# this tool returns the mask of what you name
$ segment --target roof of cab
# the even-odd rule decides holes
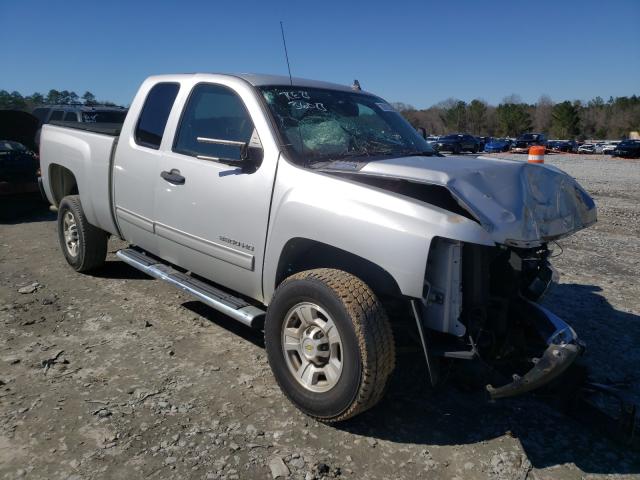
[[[295,87],[322,88],[354,92],[354,90],[349,86],[334,83],[294,77],[290,80],[289,76],[278,75],[247,73],[232,74],[224,73],[191,73],[189,74],[159,75],[151,77],[156,80],[176,80],[187,77],[199,77],[205,82],[209,76],[212,81],[216,77],[223,76],[240,78],[252,85],[257,87],[262,86],[288,85],[292,82]],[[359,93],[368,93],[361,90]]]

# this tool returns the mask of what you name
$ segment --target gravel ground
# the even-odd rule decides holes
[[[408,479],[423,478],[481,479],[523,479],[640,478],[639,457],[593,430],[556,412],[536,398],[524,397],[489,404],[481,392],[465,390],[450,380],[437,392],[426,387],[423,361],[417,352],[403,352],[389,392],[378,407],[347,423],[329,427],[306,418],[286,401],[270,374],[260,332],[249,330],[166,285],[150,279],[116,260],[113,254],[123,244],[112,240],[107,266],[93,277],[76,274],[68,267],[58,249],[54,216],[38,201],[2,201],[0,225],[0,381],[0,478],[184,478],[195,479],[282,478]],[[629,393],[640,399],[638,344],[640,340],[640,163],[596,156],[556,155],[546,159],[576,177],[598,201],[599,223],[561,242],[564,253],[554,260],[562,275],[561,283],[546,299],[547,306],[571,323],[589,345],[585,360],[598,380],[630,380]]]

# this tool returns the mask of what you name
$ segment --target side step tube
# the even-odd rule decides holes
[[[163,263],[159,263],[156,259],[147,256],[136,250],[130,248],[117,251],[116,256],[129,265],[153,277],[167,282],[192,295],[207,305],[224,314],[250,327],[259,328],[264,320],[265,312],[241,299],[204,282],[178,271]]]

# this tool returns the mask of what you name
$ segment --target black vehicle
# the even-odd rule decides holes
[[[0,110],[0,195],[8,195],[38,192],[38,179],[39,159],[35,152],[34,136],[38,126],[38,120],[32,115],[24,111],[8,110]]]
[[[614,156],[622,157],[627,158],[640,158],[640,140],[624,140],[618,144],[613,153]]]
[[[547,140],[545,134],[541,133],[525,133],[517,137],[515,144],[512,147],[512,151],[516,153],[527,153],[530,146],[546,146]]]
[[[477,139],[471,135],[467,134],[451,134],[439,138],[437,142],[437,148],[439,152],[448,151],[454,153],[459,153],[466,151],[476,153],[480,150],[480,145]]]
[[[572,140],[551,140],[547,142],[547,148],[552,151],[557,152],[575,153],[578,147],[576,142]]]
[[[71,122],[90,123],[113,124],[122,124],[128,110],[123,107],[98,105],[90,106],[79,104],[71,104],[69,105],[48,105],[35,108],[32,113],[40,122],[40,127],[36,134],[35,142],[39,146],[40,129],[42,125],[52,122]]]
[[[479,145],[479,149],[480,151],[484,151],[486,145],[492,141],[492,137],[486,136],[478,136],[480,137],[476,137],[478,141]]]
[[[37,171],[39,167],[39,161],[35,153],[22,144],[11,140],[0,140],[0,195],[9,194],[34,192],[38,191],[37,175]]]

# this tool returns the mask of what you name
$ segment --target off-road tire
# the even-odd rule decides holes
[[[79,195],[71,195],[63,198],[58,208],[58,236],[61,248],[66,260],[73,269],[79,272],[87,272],[96,269],[104,264],[107,252],[108,233],[90,224],[87,219],[84,213]],[[66,212],[71,212],[74,218],[77,227],[78,245],[78,253],[74,256],[68,251],[65,240],[63,223]]]
[[[395,366],[395,348],[392,330],[384,308],[370,288],[360,279],[344,271],[324,268],[305,271],[290,276],[279,285],[269,306],[265,322],[265,345],[270,366],[283,393],[304,413],[320,421],[328,423],[343,421],[361,413],[377,404],[384,395],[392,372]],[[332,389],[322,393],[312,392],[301,385],[294,377],[287,366],[282,349],[281,331],[287,312],[299,302],[314,302],[331,315],[341,337],[344,348],[345,361],[341,377]]]

